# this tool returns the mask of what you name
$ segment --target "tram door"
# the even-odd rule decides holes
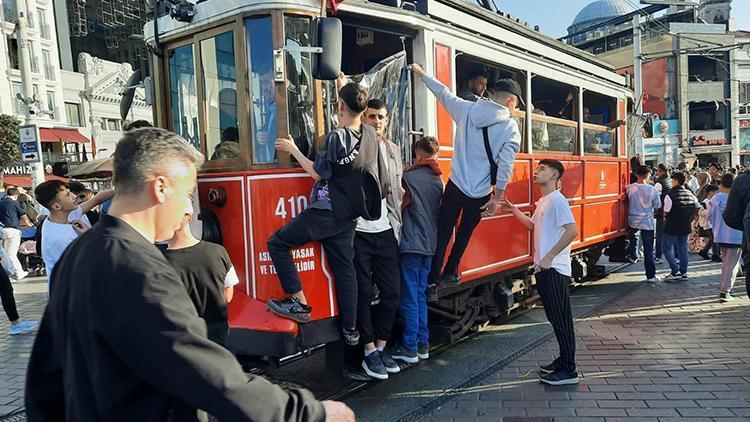
[[[342,57],[342,72],[355,81],[366,87],[371,99],[384,100],[388,108],[389,122],[386,132],[388,139],[399,146],[405,163],[411,162],[412,155],[411,146],[413,142],[409,134],[413,120],[411,101],[410,75],[406,67],[412,60],[412,40],[416,32],[407,28],[392,26],[382,22],[373,22],[364,20],[358,17],[350,17],[339,15],[343,28],[342,51],[348,52]],[[333,124],[336,114],[335,101],[330,101],[328,109],[329,124]],[[329,83],[329,93],[330,88],[333,83]]]

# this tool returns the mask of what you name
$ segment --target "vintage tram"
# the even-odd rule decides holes
[[[310,244],[292,252],[313,312],[311,323],[300,325],[267,311],[265,301],[283,294],[265,245],[270,235],[306,207],[313,180],[285,155],[273,151],[275,137],[291,135],[303,151],[312,155],[330,124],[331,82],[314,79],[318,40],[332,35],[319,33],[319,0],[210,0],[187,6],[189,18],[162,16],[144,26],[145,40],[152,48],[155,123],[185,137],[207,157],[198,182],[204,238],[224,244],[241,279],[229,308],[230,342],[236,353],[273,358],[277,364],[339,338],[333,280],[320,244]],[[561,160],[567,168],[562,186],[580,230],[574,245],[576,277],[582,278],[592,271],[603,249],[622,239],[627,228],[627,206],[623,194],[629,175],[624,126],[611,130],[607,123],[625,117],[632,95],[625,78],[594,57],[548,37],[501,13],[461,0],[419,0],[412,2],[346,0],[337,7],[343,73],[363,74],[389,57],[400,54],[402,62],[417,62],[454,91],[460,90],[477,67],[492,77],[513,77],[521,84],[528,107],[514,114],[522,133],[522,145],[505,195],[529,213],[540,194],[530,181],[536,161],[547,156]],[[460,268],[463,280],[461,285],[439,290],[439,302],[430,306],[432,338],[454,341],[473,326],[526,305],[535,299],[531,266],[532,236],[512,216],[500,214],[484,219],[476,229]],[[441,146],[439,159],[448,177],[455,123],[422,83],[395,78],[401,98],[388,104],[399,112],[395,142],[401,145],[408,161],[411,143],[422,134],[437,136]]]

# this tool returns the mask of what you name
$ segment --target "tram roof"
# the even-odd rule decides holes
[[[508,36],[503,42],[514,47],[558,63],[564,66],[576,68],[588,73],[596,74],[613,83],[625,86],[625,78],[614,73],[612,66],[592,54],[564,43],[531,28],[519,20],[462,0],[426,0],[420,3],[418,12],[377,3],[376,1],[354,0],[346,0],[338,6],[340,12],[357,14],[367,17],[374,17],[417,28],[437,29],[452,26],[497,39],[503,37],[497,33],[491,32],[498,29]],[[184,34],[197,31],[202,27],[208,28],[218,21],[244,13],[263,10],[293,10],[317,14],[320,9],[319,0],[210,0],[195,4],[196,14],[191,23],[179,22],[165,15],[158,19],[159,37],[163,40],[171,40],[179,38]],[[153,20],[144,26],[145,39],[149,42],[154,41]],[[480,29],[469,23],[478,21],[485,24],[485,29]]]

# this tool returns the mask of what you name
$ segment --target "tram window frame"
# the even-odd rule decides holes
[[[589,108],[589,115],[597,115],[602,114],[603,118],[602,122],[586,122],[586,115],[584,110],[583,123],[583,144],[581,149],[582,155],[592,157],[615,157],[619,155],[619,139],[617,127],[611,128],[606,125],[617,120],[617,99],[612,97],[607,96],[591,90],[585,90],[583,96],[583,109]],[[609,154],[605,151],[601,153],[587,151],[588,145],[587,137],[592,131],[609,133],[609,137],[612,141],[608,144],[610,149]],[[596,102],[606,107],[592,108]],[[606,109],[604,113],[593,113],[591,112]]]
[[[580,131],[578,119],[578,87],[573,86],[541,75],[534,75],[531,86],[531,93],[532,103],[535,107],[532,113],[532,129],[530,146],[532,154],[546,154],[558,156],[579,156],[579,131]],[[564,89],[558,89],[561,95],[565,95],[566,87],[568,93],[573,93],[573,98],[568,102],[564,100],[571,108],[571,119],[555,116],[554,110],[563,102],[556,102],[544,107],[540,106],[548,101],[547,99],[540,99],[534,95],[536,91],[546,91],[544,88],[540,89],[538,84],[544,84],[554,88],[556,85]],[[540,142],[547,142],[547,148],[549,148],[550,138],[550,125],[555,125],[551,128],[572,128],[573,130],[571,145],[569,150],[555,149],[557,150],[542,149],[535,146]],[[537,141],[534,139],[539,130],[541,130],[542,138]],[[544,108],[551,112],[549,115]]]
[[[249,119],[241,119],[241,115],[248,115],[248,105],[247,82],[243,76],[238,73],[236,78],[237,90],[237,115],[240,144],[240,153],[238,158],[215,160],[208,160],[206,141],[206,108],[202,77],[203,73],[201,45],[203,41],[228,32],[232,32],[235,61],[235,70],[248,68],[244,47],[245,34],[244,27],[244,17],[238,17],[229,20],[217,23],[217,26],[199,33],[166,44],[163,50],[164,54],[162,65],[165,70],[163,86],[167,91],[164,114],[167,128],[174,132],[173,109],[171,90],[171,82],[170,51],[186,46],[192,46],[195,86],[194,85],[198,103],[198,137],[199,145],[198,149],[206,158],[202,167],[201,171],[216,171],[235,170],[249,166],[250,147],[249,142],[243,142],[242,139],[249,139],[248,134]],[[258,16],[270,16],[266,13]]]
[[[454,81],[456,89],[454,94],[458,96],[466,85],[468,83],[468,77],[480,67],[493,69],[495,74],[500,78],[509,77],[517,82],[521,87],[525,96],[527,72],[522,69],[518,69],[508,66],[499,64],[488,59],[456,50],[456,54],[454,58]],[[521,137],[520,144],[519,153],[528,153],[526,126],[526,107],[519,102],[518,106],[512,114],[512,118],[516,120]],[[490,92],[491,87],[495,81],[491,80],[491,75],[487,74],[487,87],[486,91]],[[459,74],[467,78],[463,80],[459,80]],[[526,97],[518,100],[526,101]],[[463,72],[468,68],[470,72]],[[486,100],[491,100],[491,97]]]

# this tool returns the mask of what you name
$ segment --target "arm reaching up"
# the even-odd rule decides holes
[[[411,64],[410,68],[425,84],[425,85],[436,97],[446,110],[453,120],[458,122],[464,119],[469,109],[474,103],[463,99],[453,94],[450,89],[434,78],[426,74],[423,68],[418,64]]]

